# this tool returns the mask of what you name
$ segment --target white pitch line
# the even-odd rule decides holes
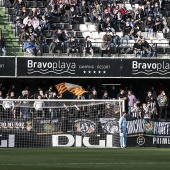
[[[124,163],[126,162],[122,163],[114,162],[112,163],[53,163],[50,165],[85,165],[83,164],[90,165],[145,165],[143,164],[149,165],[164,164],[170,164],[170,162],[149,162],[145,163],[147,162],[143,163],[145,162],[137,163]],[[36,164],[0,164],[0,166],[49,166],[49,164],[38,164],[34,163]]]

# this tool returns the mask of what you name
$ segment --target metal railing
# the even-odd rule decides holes
[[[110,44],[112,45],[107,46],[102,42],[94,42],[96,43],[92,43],[93,55],[91,54],[90,50],[84,50],[85,44],[83,43],[77,43],[76,47],[75,48],[75,52],[71,52],[73,48],[69,47],[68,47],[67,43],[61,43],[61,47],[54,50],[54,56],[58,56],[58,49],[60,52],[60,56],[64,56],[89,57],[127,57],[135,57],[134,51],[133,48],[134,44],[131,43],[118,45]],[[150,43],[151,50],[143,50],[143,54],[142,57],[165,57],[169,58],[170,56],[170,47],[168,43]],[[28,55],[28,54],[24,48],[24,42],[23,42],[8,40],[9,41],[5,41],[6,46],[7,56],[15,56],[22,55],[22,53]],[[53,55],[49,53],[49,48],[50,44],[44,43],[39,43],[39,48],[34,50],[34,55],[38,56],[51,55]],[[136,55],[140,57],[140,52]]]
[[[60,47],[54,50],[54,56],[58,56],[58,54],[60,54],[59,56],[68,56],[87,57],[89,56],[94,57],[135,57],[134,51],[133,49],[134,43],[130,43],[118,45],[113,44],[107,45],[103,42],[94,42],[96,43],[92,43],[92,45],[93,55],[90,49],[85,49],[85,43],[77,43],[75,47],[74,48],[74,52],[73,49],[72,51],[73,47],[69,47],[69,44],[67,43],[61,43]],[[142,57],[165,57],[169,58],[170,56],[170,48],[169,43],[150,43],[150,49],[143,50],[143,54]],[[44,55],[53,55],[49,53],[49,49],[50,43],[40,43],[39,46],[39,52],[38,54],[36,49],[35,51],[35,55],[39,56]],[[23,52],[27,53],[26,50],[23,49],[23,43],[20,43],[22,47],[19,48],[22,48]],[[12,51],[10,45],[7,49],[10,51]],[[140,52],[136,55],[140,57]]]

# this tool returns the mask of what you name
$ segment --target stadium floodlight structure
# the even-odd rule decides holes
[[[0,137],[1,143],[0,147],[73,147],[90,147],[94,148],[99,147],[105,148],[106,147],[112,148],[115,147],[119,147],[119,131],[118,122],[120,117],[122,113],[125,109],[125,105],[124,100],[61,100],[25,99],[0,99]]]

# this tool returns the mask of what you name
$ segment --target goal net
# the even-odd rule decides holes
[[[119,131],[118,122],[121,115],[122,111],[124,111],[124,100],[47,100],[13,99],[0,99],[0,147],[103,147],[101,148],[108,147],[110,148],[115,147],[119,147]]]

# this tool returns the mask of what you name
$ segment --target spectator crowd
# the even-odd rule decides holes
[[[125,100],[125,107],[127,114],[127,118],[132,119],[167,119],[167,111],[169,100],[167,95],[162,87],[156,89],[153,87],[149,89],[146,95],[144,101],[137,98],[132,89],[127,87],[118,89],[113,85],[109,91],[104,85],[100,92],[95,89],[97,88],[88,86],[85,93],[79,96],[76,96],[70,93],[66,92],[61,96],[57,90],[52,87],[54,86],[49,86],[49,88],[45,90],[39,87],[33,95],[29,90],[29,86],[27,86],[23,89],[21,94],[18,95],[17,90],[13,84],[7,92],[7,94],[5,94],[4,88],[1,88],[0,93],[0,99],[38,99],[30,106],[29,101],[25,100],[20,101],[20,108],[18,111],[15,106],[15,100],[4,100],[1,104],[1,116],[7,117],[18,118],[24,118],[39,117],[43,118],[50,114],[50,117],[53,118],[54,116],[55,105],[51,107],[46,107],[49,109],[44,109],[45,104],[43,99],[48,101],[52,99],[59,100],[59,99],[88,100],[113,100],[113,104],[116,105],[115,99]],[[76,111],[80,111],[78,106],[75,105],[73,106]],[[65,104],[65,110],[69,109]]]
[[[29,0],[7,0],[7,7],[13,7],[15,16],[14,25],[16,30],[16,34],[21,42],[24,42],[23,49],[29,55],[42,55],[44,49],[48,46],[48,51],[51,55],[56,56],[54,55],[60,56],[64,49],[67,49],[66,53],[71,56],[77,56],[77,53],[82,51],[84,57],[88,52],[92,57],[94,53],[91,41],[90,33],[85,37],[82,44],[77,40],[67,28],[59,28],[59,24],[55,24],[58,18],[63,23],[69,23],[69,25],[77,25],[83,22],[88,22],[95,26],[95,28],[98,33],[105,32],[102,38],[103,44],[103,48],[110,51],[110,48],[119,46],[123,44],[127,44],[129,40],[135,40],[131,42],[134,43],[133,52],[136,58],[138,54],[142,57],[155,57],[155,44],[150,45],[145,38],[149,38],[156,37],[157,33],[170,33],[170,17],[168,11],[170,11],[170,2],[167,0],[128,0],[127,2],[120,0],[121,1],[113,0],[46,0],[40,1],[36,0],[34,3],[34,7],[30,8],[28,5]],[[52,40],[49,44],[46,39],[47,35]],[[116,33],[121,31],[121,35]],[[141,33],[143,32],[147,33],[144,35]]]

